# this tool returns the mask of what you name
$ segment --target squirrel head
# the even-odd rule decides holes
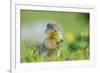
[[[57,24],[49,23],[48,22],[47,27],[45,31],[45,32],[54,31],[60,31],[60,28]]]

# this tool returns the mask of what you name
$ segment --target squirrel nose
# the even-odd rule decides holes
[[[61,40],[60,38],[61,44],[63,42],[62,38]]]

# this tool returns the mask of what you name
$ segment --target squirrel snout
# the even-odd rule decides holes
[[[61,38],[60,40],[61,44],[63,41]]]

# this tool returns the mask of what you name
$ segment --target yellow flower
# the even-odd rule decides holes
[[[68,43],[72,43],[73,42],[75,38],[73,33],[69,33],[66,35],[66,39]]]
[[[88,32],[84,32],[84,34],[87,38],[89,36]]]
[[[79,33],[82,35],[80,36],[84,36],[84,32]]]
[[[88,36],[88,32],[81,32],[81,34],[80,32],[81,36],[86,36],[87,37]]]

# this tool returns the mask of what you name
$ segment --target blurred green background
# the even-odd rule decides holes
[[[68,61],[77,60],[88,60],[90,58],[89,51],[90,53],[89,42],[89,13],[75,12],[66,12],[54,11],[50,11],[28,10],[22,10],[20,11],[21,17],[20,15],[21,21],[21,28],[22,30],[22,27],[26,26],[30,26],[32,24],[28,24],[31,22],[35,22],[46,21],[46,22],[51,21],[58,23],[59,23],[59,26],[60,24],[62,31],[63,29],[63,37],[64,41],[61,47],[61,53],[59,57],[51,59],[44,59],[38,55],[38,52],[35,52],[35,55],[34,52],[36,48],[37,43],[34,43],[29,40],[26,39],[22,40],[21,38],[21,45],[20,49],[21,59],[22,64],[24,62],[36,62],[53,61],[66,61],[70,60]],[[34,59],[33,57],[33,53],[36,57]],[[37,24],[33,24],[34,26]],[[22,33],[23,29],[22,31],[21,29],[21,33]]]

